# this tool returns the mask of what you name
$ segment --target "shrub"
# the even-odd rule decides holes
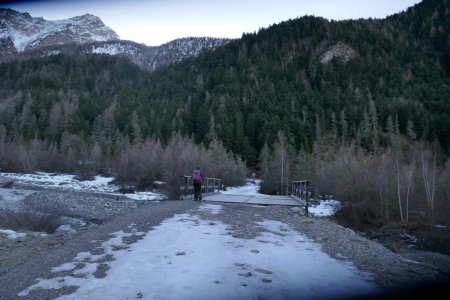
[[[0,210],[0,226],[3,227],[15,230],[22,230],[39,231],[49,233],[53,233],[60,225],[60,218],[63,214],[62,208],[58,206],[49,207],[40,205],[39,207],[22,204],[17,210],[11,209],[7,207],[3,210]]]

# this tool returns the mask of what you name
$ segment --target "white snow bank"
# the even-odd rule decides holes
[[[310,213],[314,216],[319,217],[329,216],[333,215],[336,210],[340,207],[340,202],[336,200],[321,200],[319,204],[319,205],[314,206],[310,206],[308,209],[309,213]]]
[[[78,181],[75,175],[63,174],[55,174],[42,172],[38,172],[34,174],[0,173],[0,176],[22,183],[44,187],[57,188],[66,190],[89,191],[115,195],[122,195],[130,199],[137,200],[161,200],[165,198],[164,195],[152,192],[143,192],[127,193],[123,194],[116,192],[119,188],[117,185],[110,183],[116,178],[112,177],[96,176],[95,175],[94,180]]]
[[[12,239],[18,238],[26,236],[26,234],[24,233],[17,232],[13,230],[1,229],[0,230],[0,235],[5,235],[7,238]]]
[[[259,191],[260,185],[260,181],[256,181],[255,183],[251,182],[246,182],[248,183],[244,186],[236,187],[230,187],[225,191],[221,191],[222,194],[229,195],[250,195],[248,196],[255,195],[260,195]]]

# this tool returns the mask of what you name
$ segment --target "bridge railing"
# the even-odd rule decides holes
[[[205,196],[208,194],[218,193],[222,188],[222,179],[207,177],[206,177],[202,184],[202,188],[201,190],[202,194],[202,198],[205,199]],[[183,198],[186,199],[194,194],[194,190],[192,176],[184,175],[182,176],[181,177],[181,181],[180,190],[182,193]]]
[[[312,191],[311,182],[308,180],[303,180],[299,181],[292,181],[291,184],[291,197],[292,197],[296,199],[305,201],[305,215],[307,218],[309,214],[308,210],[311,194],[312,196]]]

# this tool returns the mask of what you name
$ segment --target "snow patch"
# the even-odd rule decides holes
[[[0,235],[4,235],[9,239],[14,239],[27,236],[25,235],[27,234],[23,233],[17,232],[13,230],[4,229],[0,229]]]
[[[68,271],[72,270],[76,268],[76,265],[73,263],[64,263],[60,265],[60,266],[52,268],[51,271],[55,273],[57,272]]]
[[[308,212],[317,217],[331,216],[332,215],[336,212],[336,210],[340,208],[341,203],[339,201],[335,200],[321,200],[319,204],[315,206],[311,205],[308,209]]]
[[[161,200],[165,198],[164,195],[148,191],[144,192],[125,193],[125,194],[118,193],[119,186],[110,183],[116,178],[112,177],[96,176],[90,181],[81,181],[77,180],[75,175],[63,174],[56,174],[41,172],[37,172],[33,174],[4,173],[0,173],[0,176],[20,183],[38,186],[46,188],[53,188],[65,190],[84,191],[89,191],[120,196],[124,196],[129,199],[138,200]]]
[[[222,208],[222,205],[210,204],[205,204],[199,207],[200,212],[201,211],[206,211],[210,213],[216,215],[214,214],[219,214]]]
[[[261,180],[256,180],[254,181],[249,181],[245,186],[235,187],[230,187],[225,191],[221,191],[221,194],[228,195],[245,195],[249,196],[256,195],[261,195],[259,192]]]

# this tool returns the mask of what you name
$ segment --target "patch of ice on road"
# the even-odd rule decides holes
[[[23,233],[17,232],[13,230],[4,229],[0,229],[0,235],[4,235],[9,239],[13,239],[22,237],[26,236],[26,233]]]
[[[214,214],[219,214],[222,208],[222,205],[212,204],[204,204],[197,208],[201,211],[206,211],[210,213],[216,215]]]
[[[136,235],[146,235],[142,232],[138,232],[126,233],[122,230],[110,234],[111,238],[101,244],[98,248],[103,250],[103,254],[95,255],[88,252],[79,252],[72,262],[64,263],[57,267],[52,268],[52,272],[56,272],[73,270],[73,276],[58,277],[50,279],[38,279],[39,282],[18,293],[18,296],[27,296],[32,291],[38,289],[60,289],[66,286],[79,286],[85,283],[86,280],[95,280],[94,274],[97,269],[99,262],[105,260],[108,256],[115,257],[127,252],[128,247],[123,240],[124,238]],[[82,269],[74,270],[79,263],[84,264]],[[79,277],[81,274],[83,277]]]
[[[88,263],[90,264],[85,264],[83,268],[73,271],[73,275],[78,276],[92,276],[97,270],[99,263]]]
[[[198,209],[202,211],[206,211],[214,215],[217,215],[222,209],[222,205],[216,204],[203,204],[203,205],[198,208]]]
[[[52,268],[51,271],[57,273],[55,272],[67,271],[72,270],[76,268],[76,265],[73,263],[64,263],[60,265],[60,266]]]
[[[127,249],[113,249],[113,245],[120,245],[123,232],[118,232],[101,245],[115,258],[107,263],[109,268],[105,278],[94,278],[93,273],[87,274],[82,278],[70,276],[42,279],[36,284],[18,294],[23,297],[36,289],[58,289],[68,285],[80,287],[73,293],[58,299],[131,299],[135,298],[154,299],[200,299],[206,297],[210,299],[291,299],[301,297],[305,299],[323,299],[353,297],[380,291],[369,274],[360,272],[351,264],[335,260],[321,251],[320,247],[282,222],[266,220],[257,224],[265,231],[253,240],[235,238],[229,234],[226,224],[201,219],[195,215],[181,214],[164,221]],[[93,271],[98,261],[90,253],[84,252],[79,254],[74,261],[81,260],[86,264],[92,264],[91,269],[85,265],[83,269]]]

